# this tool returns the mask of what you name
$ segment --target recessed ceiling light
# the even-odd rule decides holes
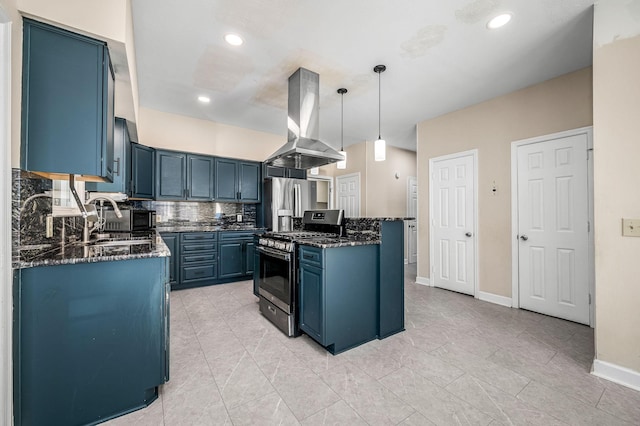
[[[510,21],[512,17],[512,13],[503,13],[491,19],[487,24],[487,28],[490,29],[496,29],[501,27],[505,25]]]
[[[208,96],[200,95],[202,96],[198,96],[198,101],[200,101],[202,103],[210,103],[211,100],[210,99]]]
[[[226,34],[224,37],[225,41],[229,44],[233,46],[239,46],[243,44],[243,39],[239,36],[235,34]]]

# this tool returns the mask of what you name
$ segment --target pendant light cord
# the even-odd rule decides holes
[[[344,93],[341,93],[341,151],[344,151],[343,144],[343,132],[344,128],[343,124],[344,116]]]
[[[379,133],[378,140],[382,139],[381,136],[381,71],[378,71],[379,81]]]

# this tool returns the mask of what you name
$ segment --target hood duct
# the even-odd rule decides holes
[[[319,135],[319,74],[300,67],[296,72],[289,77],[288,90],[288,141],[264,162],[268,164],[281,167],[289,167],[301,169],[307,169],[321,166],[344,160],[343,156],[337,151],[318,139]]]

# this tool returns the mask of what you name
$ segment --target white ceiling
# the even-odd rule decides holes
[[[416,150],[416,123],[591,65],[592,59],[592,0],[323,0],[133,0],[133,15],[141,106],[281,135],[284,143],[287,133],[287,78],[300,66],[320,74],[320,139],[336,148],[340,148],[340,96],[336,91],[340,86],[349,89],[344,96],[344,146],[378,138],[378,77],[372,67],[384,63],[388,70],[381,75],[382,93],[382,135],[389,145]],[[513,12],[514,17],[508,25],[498,30],[487,31],[486,24],[490,18],[503,11]],[[244,45],[232,48],[222,38],[229,31],[244,37]],[[196,97],[202,94],[210,95],[212,103],[205,105],[197,102]]]

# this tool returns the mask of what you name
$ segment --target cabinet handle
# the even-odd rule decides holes
[[[241,192],[237,192],[236,197],[237,199],[241,199]]]
[[[116,166],[116,170],[114,171],[114,175],[120,176],[120,158],[118,157],[114,162]]]
[[[305,254],[304,253],[303,258],[308,259],[314,259],[314,256],[309,254]]]
[[[275,308],[274,308],[271,306],[267,305],[268,310],[274,314],[275,315],[276,315],[276,311]]]

